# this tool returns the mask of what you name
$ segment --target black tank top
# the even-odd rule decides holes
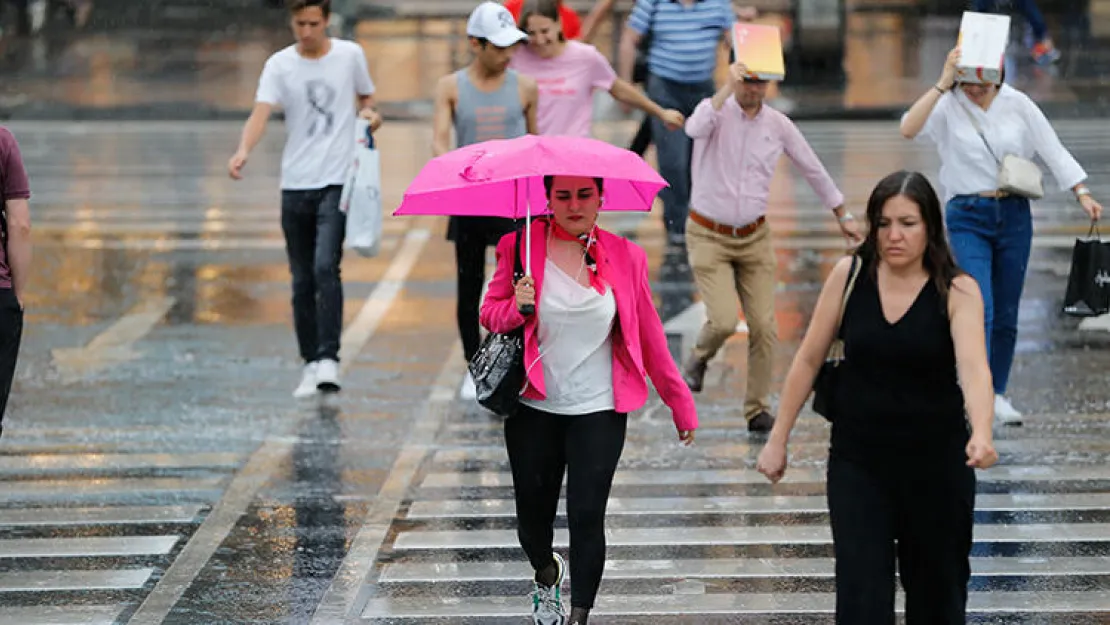
[[[876,281],[865,261],[849,298],[843,320],[845,355],[837,389],[832,398],[833,417],[832,454],[864,460],[896,459],[937,451],[938,446],[965,445],[968,435],[963,394],[958,382],[955,356],[947,310],[933,281],[928,281],[903,317],[891,324],[884,316]]]

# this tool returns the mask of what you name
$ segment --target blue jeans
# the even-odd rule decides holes
[[[1047,38],[1047,26],[1043,16],[1035,0],[973,0],[973,10],[977,12],[1007,12],[1015,10],[1024,17],[1033,32],[1035,42],[1039,42]]]
[[[949,201],[946,211],[946,222],[953,253],[959,266],[978,282],[984,300],[986,340],[995,394],[1004,394],[1013,362],[1017,332],[1019,306],[1032,245],[1032,222],[1030,204],[1027,199],[1015,196],[999,199],[970,196],[958,196]]]
[[[307,363],[324,359],[337,360],[342,326],[344,298],[340,274],[340,265],[347,216],[338,209],[342,188],[337,184],[320,189],[312,190],[282,190],[282,223],[292,280],[294,325],[301,357]]]
[[[664,223],[669,234],[684,234],[688,214],[691,191],[691,167],[692,141],[684,129],[668,130],[659,119],[651,118],[651,138],[656,147],[660,173],[669,186],[659,192],[664,205]],[[665,109],[676,109],[688,117],[704,98],[713,96],[715,89],[713,82],[680,83],[649,74],[647,84],[647,96]]]

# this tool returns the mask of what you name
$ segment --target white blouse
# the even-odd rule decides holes
[[[997,190],[999,164],[985,146],[967,114],[974,115],[998,160],[1010,154],[1030,159],[1036,154],[1046,163],[1063,191],[1087,179],[1085,171],[1063,145],[1040,108],[1024,93],[1004,84],[986,111],[969,100],[958,88],[940,98],[916,139],[935,143],[942,163],[938,177],[946,201],[957,195],[974,194]]]
[[[594,288],[583,286],[548,259],[545,264],[544,284],[537,310],[539,322],[537,330],[546,394],[545,400],[521,399],[522,403],[542,411],[565,415],[578,415],[614,409],[611,333],[616,314],[616,302],[610,286],[602,296]]]

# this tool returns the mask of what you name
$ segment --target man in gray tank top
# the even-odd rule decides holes
[[[455,129],[458,147],[489,140],[513,138],[529,134],[537,134],[536,111],[538,93],[535,80],[508,69],[509,62],[517,45],[528,37],[517,28],[510,12],[498,2],[484,2],[473,11],[468,20],[467,33],[474,58],[467,67],[440,79],[436,87],[433,152],[437,157],[451,150],[451,128]],[[455,243],[457,271],[457,322],[465,356],[468,362],[480,347],[479,305],[485,278],[486,247],[497,243],[502,236],[515,228],[515,222],[508,219],[485,217],[451,217],[447,237]],[[475,394],[473,381],[468,374],[460,392],[464,399],[473,399]]]

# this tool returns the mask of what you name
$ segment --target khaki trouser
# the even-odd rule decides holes
[[[686,238],[689,261],[701,298],[706,307],[707,321],[699,333],[694,350],[694,356],[706,362],[713,357],[728,338],[734,333],[739,320],[737,298],[744,311],[749,329],[749,356],[745,408],[745,417],[750,420],[763,411],[770,412],[770,396],[774,352],[777,336],[774,313],[774,301],[776,278],[776,265],[769,224],[765,223],[748,237],[738,238],[721,234],[688,220]]]

